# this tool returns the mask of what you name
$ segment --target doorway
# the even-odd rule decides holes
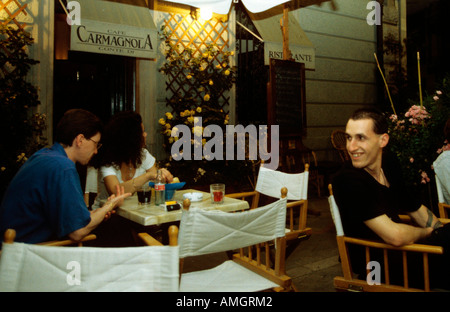
[[[111,116],[119,111],[130,110],[135,110],[136,103],[135,99],[136,81],[136,63],[134,58],[75,51],[69,51],[67,60],[55,60],[54,75],[54,101],[53,110],[54,130],[57,123],[66,110],[74,108],[81,108],[92,112],[98,116],[105,124]]]

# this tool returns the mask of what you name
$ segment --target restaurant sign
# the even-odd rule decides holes
[[[290,45],[289,49],[290,49],[292,56],[293,60],[297,62],[304,63],[305,65],[305,69],[310,70],[315,70],[315,51],[313,47],[306,47],[294,45]],[[264,44],[265,45],[264,50],[264,55],[265,65],[270,65],[270,59],[278,59],[283,60],[283,48],[282,44],[278,43],[274,43],[265,41]]]
[[[81,19],[81,25],[71,25],[71,44],[70,49],[76,51],[91,52],[96,53],[145,58],[156,59],[156,45],[157,35],[156,30],[136,27],[128,25],[116,24],[85,19]]]

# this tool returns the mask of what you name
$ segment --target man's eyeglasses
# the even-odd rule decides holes
[[[96,148],[97,150],[101,148],[102,144],[103,143],[100,143],[90,138],[86,140],[89,140],[95,143],[96,144]]]

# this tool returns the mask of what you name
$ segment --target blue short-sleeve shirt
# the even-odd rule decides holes
[[[51,148],[44,148],[32,155],[21,168],[11,182],[4,196],[0,209],[0,229],[2,234],[9,227],[16,231],[16,241],[31,243],[37,243],[53,239],[60,239],[74,231],[84,227],[90,222],[90,214],[85,204],[81,188],[79,176],[74,162],[68,158],[63,148],[59,143],[55,143]]]

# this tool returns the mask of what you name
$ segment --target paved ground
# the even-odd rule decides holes
[[[318,215],[308,214],[308,218],[307,225],[312,228],[312,234],[309,239],[299,244],[295,251],[287,258],[286,265],[287,273],[293,280],[299,292],[334,292],[333,281],[334,277],[341,274],[341,267],[338,258],[338,252],[336,242],[336,233],[329,209],[327,197],[319,199],[309,199],[309,207],[313,211],[321,213]]]

